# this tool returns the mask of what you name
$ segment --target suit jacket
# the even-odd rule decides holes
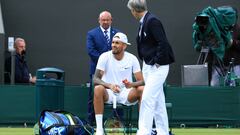
[[[97,27],[93,29],[89,31],[88,30],[87,37],[87,44],[86,42],[88,54],[89,55],[91,60],[90,63],[90,75],[93,75],[95,71],[98,59],[100,55],[104,52],[111,50],[111,44],[113,36],[120,30],[116,29],[115,29],[111,27],[110,32],[110,47],[107,43],[107,41],[105,37],[104,38],[104,33],[102,31],[100,27]]]
[[[141,60],[144,60],[146,64],[150,65],[154,65],[156,63],[160,65],[165,65],[173,63],[175,61],[174,59],[174,55],[171,47],[167,39],[164,29],[160,20],[152,14],[148,12],[147,12],[144,18],[143,23],[142,29],[140,35],[140,37],[138,33],[137,40],[138,50],[138,54]]]
[[[30,78],[29,74],[29,70],[27,64],[27,63],[24,56],[19,56],[21,55],[17,54],[15,56],[15,83],[29,83],[29,78]],[[9,72],[9,76],[6,76],[8,77],[4,79],[6,79],[6,83],[10,83],[11,67],[11,57],[8,57],[5,62],[5,69],[8,74]]]

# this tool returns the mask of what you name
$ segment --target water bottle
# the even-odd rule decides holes
[[[225,78],[225,86],[235,87],[236,85],[236,80],[235,82],[236,77],[234,69],[234,60],[236,59],[232,58],[231,57],[231,62],[230,60],[229,65],[228,72]]]
[[[230,86],[231,78],[231,72],[228,71],[225,77],[224,82],[225,85],[223,86]]]

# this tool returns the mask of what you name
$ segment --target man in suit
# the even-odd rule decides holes
[[[154,117],[156,127],[157,135],[169,135],[168,130],[168,118],[165,103],[165,97],[163,89],[163,85],[167,77],[169,70],[169,64],[174,63],[174,57],[172,49],[167,39],[164,29],[160,20],[151,13],[147,11],[147,7],[146,0],[129,0],[127,5],[130,10],[132,14],[136,19],[140,21],[140,25],[137,38],[137,44],[138,54],[140,58],[143,62],[143,69],[142,69],[145,85],[143,92],[139,115],[139,121],[138,123],[139,129],[137,133],[139,135],[150,135],[151,133],[153,122]]]
[[[110,50],[111,50],[111,46],[112,38],[119,30],[116,29],[111,27],[112,22],[112,18],[111,13],[107,11],[104,11],[99,14],[98,23],[99,21],[100,26],[97,27],[89,31],[88,30],[87,37],[87,43],[86,43],[88,54],[90,57],[90,83],[91,81],[90,88],[88,94],[88,120],[90,123],[91,125],[94,120],[93,100],[92,83],[92,78],[94,74],[99,57],[101,54]]]

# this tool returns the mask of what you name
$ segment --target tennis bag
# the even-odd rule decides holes
[[[76,116],[69,112],[65,111],[55,111],[45,110],[41,112],[41,113],[39,121],[39,131],[40,135],[93,135],[94,133],[94,128],[89,125],[85,120],[82,120]]]

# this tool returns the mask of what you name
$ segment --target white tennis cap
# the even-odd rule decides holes
[[[128,40],[127,36],[123,33],[119,32],[115,34],[113,38],[115,40],[120,41],[128,45],[132,45],[129,43],[128,44]]]

